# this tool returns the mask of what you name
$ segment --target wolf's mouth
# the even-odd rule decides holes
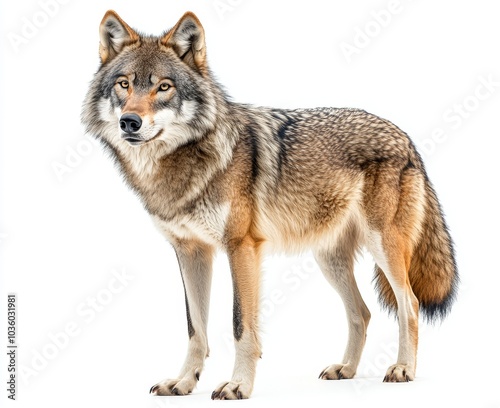
[[[121,137],[131,145],[134,146],[139,146],[150,142],[156,139],[163,133],[163,129],[161,129],[156,135],[151,138],[146,140],[134,135],[126,134],[125,134]]]
[[[130,136],[126,135],[128,136],[123,137],[123,139],[133,146],[137,146],[142,144],[146,142],[145,140],[137,137]]]

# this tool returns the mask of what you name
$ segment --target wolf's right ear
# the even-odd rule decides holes
[[[107,11],[100,24],[100,45],[99,50],[101,61],[104,64],[112,59],[127,45],[139,40],[138,34],[131,28],[119,17],[117,13],[112,10]]]

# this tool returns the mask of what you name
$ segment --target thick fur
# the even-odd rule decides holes
[[[218,385],[211,397],[215,399],[248,398],[252,392],[257,360],[261,354],[258,326],[260,262],[264,253],[313,251],[323,273],[344,301],[349,323],[349,340],[342,362],[328,366],[319,376],[323,379],[352,378],[356,372],[364,344],[370,313],[359,293],[353,274],[354,256],[361,246],[367,247],[376,261],[376,285],[383,303],[397,312],[400,329],[398,361],[388,369],[385,381],[409,381],[415,376],[419,308],[430,318],[446,316],[455,297],[458,279],[451,240],[436,196],[427,176],[421,159],[407,135],[390,122],[361,110],[325,108],[288,110],[252,107],[230,101],[213,78],[207,65],[204,29],[194,14],[186,13],[172,29],[157,37],[141,35],[131,28],[112,10],[104,16],[100,29],[100,67],[91,84],[84,104],[82,119],[87,131],[102,141],[161,232],[175,247],[184,284],[189,340],[186,361],[178,377],[158,383],[150,391],[157,395],[181,395],[191,393],[199,379],[208,352],[207,327],[213,254],[220,249],[227,253],[232,273],[234,292],[234,330],[236,357],[232,379]]]
[[[425,216],[422,226],[422,236],[413,252],[408,273],[410,284],[415,295],[419,301],[420,310],[428,321],[432,322],[438,319],[443,319],[449,312],[457,294],[459,280],[455,260],[453,244],[442,214],[442,210],[429,180],[427,178],[426,187],[426,209]],[[397,311],[396,299],[389,283],[379,266],[375,264],[375,277],[376,287],[379,293],[379,299],[384,306],[392,311]]]

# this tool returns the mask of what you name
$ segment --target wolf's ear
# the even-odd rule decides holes
[[[161,38],[161,43],[168,47],[172,48],[184,62],[194,69],[205,75],[207,71],[205,37],[204,30],[200,22],[194,13],[190,12],[186,12],[176,25]]]
[[[112,59],[122,50],[125,45],[138,41],[139,37],[137,33],[132,29],[119,17],[117,13],[112,10],[107,11],[100,24],[100,45],[99,50],[101,61],[103,64]]]

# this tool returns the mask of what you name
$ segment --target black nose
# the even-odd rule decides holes
[[[134,113],[128,113],[121,116],[120,121],[120,126],[121,130],[127,133],[133,133],[137,132],[141,128],[142,122],[141,117]]]

